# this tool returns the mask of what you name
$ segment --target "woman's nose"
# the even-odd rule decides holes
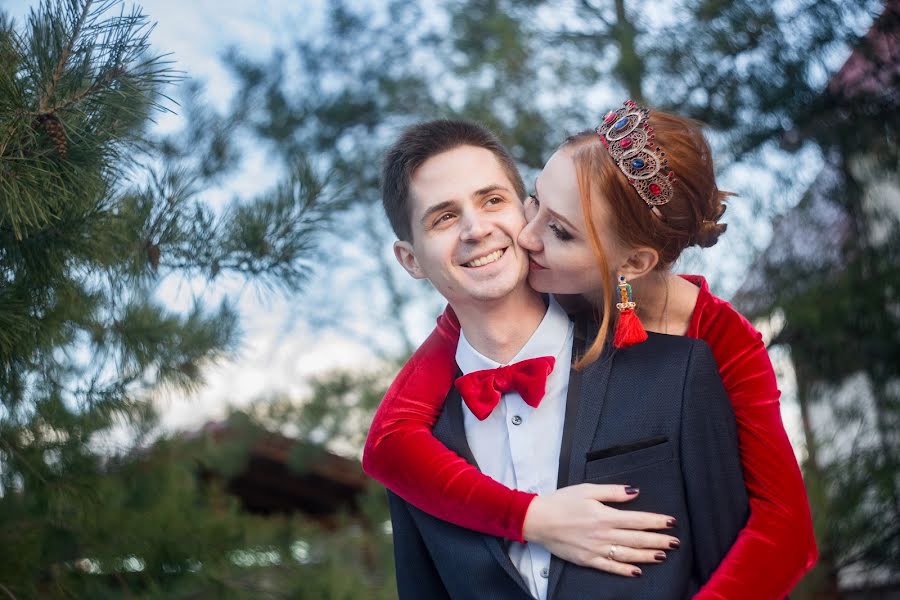
[[[538,253],[542,251],[543,245],[537,232],[537,219],[533,219],[527,223],[520,233],[517,240],[520,247],[530,252]]]

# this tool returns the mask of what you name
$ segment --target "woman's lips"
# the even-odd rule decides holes
[[[530,270],[536,271],[541,270],[545,270],[546,268],[538,263],[532,259],[529,259],[529,266]]]

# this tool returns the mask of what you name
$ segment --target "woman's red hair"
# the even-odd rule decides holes
[[[609,266],[594,216],[594,203],[607,202],[612,216],[612,230],[622,244],[631,247],[651,247],[659,253],[658,269],[668,269],[687,247],[694,245],[705,247],[713,246],[728,225],[717,223],[726,209],[723,199],[731,194],[719,190],[716,184],[710,148],[697,121],[659,111],[650,111],[649,122],[656,136],[655,142],[664,150],[670,168],[676,175],[671,200],[658,208],[663,218],[656,216],[634,189],[593,130],[585,131],[568,138],[562,147],[570,150],[575,166],[583,212],[588,228],[588,238],[602,273],[609,273]],[[603,303],[598,307],[600,324],[598,335],[577,366],[583,366],[599,357],[612,325],[614,274],[602,281]]]

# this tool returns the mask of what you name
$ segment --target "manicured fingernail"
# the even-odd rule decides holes
[[[625,493],[629,495],[634,495],[639,493],[639,488],[631,486],[626,486],[625,489]]]
[[[661,562],[666,559],[666,554],[663,552],[658,552],[654,555],[657,562]]]
[[[669,528],[673,528],[677,525],[677,521],[675,518],[671,518],[666,522],[666,526]]]
[[[634,577],[638,577],[642,575],[642,571],[639,569],[635,568],[632,572],[632,574]]]
[[[671,542],[670,540],[669,547],[675,549],[676,549],[680,547],[680,541],[676,540],[672,540]]]

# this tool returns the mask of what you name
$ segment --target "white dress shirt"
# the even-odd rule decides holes
[[[548,378],[545,395],[537,408],[531,408],[516,391],[503,394],[497,406],[485,420],[480,422],[463,403],[464,426],[468,443],[481,471],[509,487],[538,494],[547,494],[556,490],[570,369],[574,326],[567,315],[551,296],[545,316],[529,340],[508,364],[542,356],[552,356],[556,358],[555,366]],[[521,574],[532,595],[540,600],[546,600],[551,555],[543,545],[532,543],[523,544],[512,542],[508,550],[511,561]],[[472,347],[462,331],[456,353],[456,361],[463,374],[503,366],[482,355]]]

